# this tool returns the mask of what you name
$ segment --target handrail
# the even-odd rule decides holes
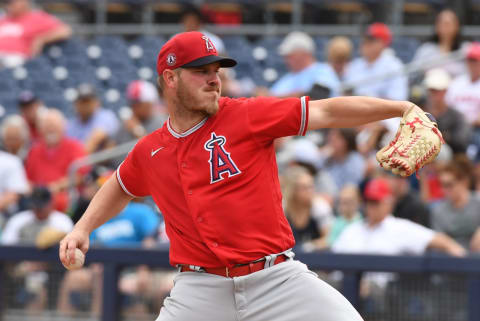
[[[314,252],[310,253],[296,252],[295,258],[308,265],[313,269],[355,271],[409,272],[455,273],[480,275],[480,256],[471,256],[463,258],[457,258],[440,254],[428,254],[421,256],[409,256],[405,255],[399,256],[362,254],[340,254],[328,252]],[[168,246],[156,249],[130,248],[112,248],[94,247],[89,250],[86,256],[86,264],[95,262],[102,263],[112,263],[126,266],[146,264],[152,266],[171,268],[168,256]],[[0,262],[7,261],[37,260],[60,263],[58,256],[58,247],[42,250],[29,246],[13,245],[15,246],[0,246]]]
[[[455,61],[459,61],[465,59],[465,50],[459,49],[448,54],[444,56],[432,57],[417,61],[413,61],[395,70],[393,70],[374,76],[364,77],[358,80],[352,82],[344,83],[342,85],[341,91],[344,92],[363,85],[367,83],[369,84],[379,82],[385,80],[389,78],[394,77],[401,75],[407,75],[412,74],[418,72],[423,72],[434,67],[438,67]]]
[[[110,23],[98,24],[80,24],[72,24],[72,29],[75,30],[75,34],[88,36],[101,34],[120,35],[171,35],[182,31],[180,24],[143,23],[133,24]],[[204,28],[219,35],[251,35],[255,36],[276,35],[285,35],[292,31],[298,30],[298,26],[286,24],[258,24],[226,25],[208,24]],[[361,36],[363,31],[362,27],[358,25],[346,24],[331,25],[303,24],[301,30],[313,36],[333,36],[337,35],[352,36]],[[418,37],[428,37],[432,35],[434,29],[429,25],[399,25],[395,27],[395,37],[407,36]],[[465,37],[478,37],[480,33],[480,26],[471,25],[462,27],[462,35]]]
[[[468,276],[469,283],[468,290],[469,298],[468,305],[469,321],[480,321],[480,261],[480,257],[455,258],[437,254],[430,254],[423,256],[390,256],[372,255],[321,253],[297,253],[296,258],[309,266],[313,270],[340,270],[344,272],[342,292],[353,304],[358,307],[359,297],[359,284],[362,273],[369,271],[417,273],[447,273],[462,274]],[[104,278],[103,282],[104,296],[102,320],[107,321],[120,321],[119,312],[120,298],[117,286],[121,267],[145,264],[156,267],[171,268],[169,264],[168,250],[166,246],[161,249],[127,249],[93,248],[87,253],[86,260],[87,265],[94,262],[104,263]],[[58,257],[58,246],[47,250],[40,250],[34,247],[20,246],[0,246],[0,290],[4,282],[3,266],[6,262],[27,260],[53,262],[60,265]],[[1,303],[5,301],[0,296],[0,313],[1,311]]]
[[[79,158],[72,162],[68,169],[69,185],[69,194],[71,200],[75,200],[77,196],[76,187],[76,174],[80,168],[92,165],[124,155],[126,155],[134,146],[138,140],[134,140],[97,152],[88,155],[81,158]]]

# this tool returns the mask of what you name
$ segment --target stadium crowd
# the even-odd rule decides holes
[[[361,40],[359,57],[354,57],[354,43],[347,37],[332,37],[326,46],[325,61],[319,61],[315,42],[307,33],[297,31],[288,34],[278,46],[278,53],[284,60],[286,72],[269,87],[249,85],[224,70],[220,75],[223,81],[222,94],[230,97],[267,95],[280,97],[308,95],[316,99],[347,95],[363,95],[398,100],[411,100],[435,116],[446,143],[436,161],[409,178],[393,176],[383,171],[375,161],[375,152],[395,135],[399,123],[397,118],[352,129],[332,129],[309,133],[306,137],[288,137],[276,141],[277,156],[283,192],[285,213],[291,225],[297,244],[297,251],[331,251],[340,253],[403,254],[419,255],[432,250],[460,257],[480,251],[480,45],[462,38],[459,20],[452,10],[446,9],[438,14],[432,38],[418,47],[411,64],[423,69],[409,76],[399,72],[405,65],[390,46],[394,37],[387,25],[377,22],[368,26]],[[43,247],[52,245],[66,233],[80,217],[96,191],[123,159],[117,158],[81,168],[71,176],[70,167],[78,159],[142,137],[163,126],[168,119],[154,83],[131,78],[127,88],[123,94],[130,108],[115,112],[104,107],[94,83],[83,83],[77,86],[74,115],[67,115],[55,106],[46,106],[37,92],[25,90],[19,95],[17,113],[2,118],[0,129],[0,244],[34,244]],[[27,6],[7,8],[8,15],[0,20],[0,62],[8,67],[13,56],[19,64],[40,52],[45,44],[70,37],[71,29],[45,13],[31,12],[27,0],[7,1],[8,6]],[[154,247],[169,244],[160,213],[149,199],[134,201],[117,217],[95,231],[92,236],[92,246],[125,247]],[[143,266],[123,274],[119,284],[127,307],[133,311],[151,308],[156,312],[160,299],[168,293],[170,278]],[[57,308],[66,315],[85,308],[98,312],[99,281],[102,266],[92,265],[78,271],[68,272],[62,280]],[[16,304],[36,310],[46,308],[45,296],[48,266],[25,262],[13,275],[25,284],[15,296]],[[17,24],[18,16],[25,20],[45,19],[45,27],[29,31],[28,39],[20,39],[21,32],[13,32],[25,22]],[[187,30],[203,28],[194,11],[188,11],[182,20]],[[215,35],[210,35],[217,48],[235,58],[235,53]],[[463,59],[434,63],[458,50],[462,52]],[[381,287],[386,278],[372,277]],[[73,198],[69,190],[76,189],[78,196]],[[20,44],[13,48],[14,39]]]

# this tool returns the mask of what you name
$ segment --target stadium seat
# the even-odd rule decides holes
[[[394,50],[397,56],[398,57],[405,63],[409,63],[412,59],[414,55],[416,50],[419,46],[419,42],[417,39],[408,37],[394,37],[393,41],[391,46]]]

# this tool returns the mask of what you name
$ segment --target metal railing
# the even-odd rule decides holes
[[[421,273],[425,274],[438,273],[444,273],[467,276],[468,280],[468,321],[480,321],[480,266],[480,257],[456,258],[435,255],[417,256],[342,255],[329,253],[297,253],[296,258],[308,265],[310,269],[331,271],[336,270],[342,271],[344,275],[341,292],[355,307],[359,307],[359,288],[362,273],[371,271],[380,272]],[[155,267],[169,268],[168,249],[106,249],[94,248],[87,253],[86,264],[96,262],[104,264],[102,321],[120,321],[120,294],[117,287],[120,271],[122,267],[144,264]],[[58,248],[53,248],[46,250],[39,250],[33,247],[11,246],[2,246],[0,250],[0,290],[4,293],[5,276],[4,267],[6,262],[30,260],[60,263],[58,257]],[[6,302],[0,298],[0,304]],[[6,308],[0,306],[0,316],[2,308]]]

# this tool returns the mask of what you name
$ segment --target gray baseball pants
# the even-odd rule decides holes
[[[290,260],[245,276],[228,278],[207,273],[193,272],[181,272],[175,277],[174,286],[169,297],[165,299],[164,304],[156,321],[303,321],[362,321],[361,317],[351,304],[335,289],[317,277],[315,273],[308,270],[307,266],[299,261]]]

